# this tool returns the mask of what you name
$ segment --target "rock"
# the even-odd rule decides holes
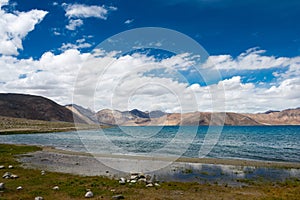
[[[150,183],[145,186],[147,187],[153,187],[153,185],[154,184]]]
[[[45,175],[46,173],[43,169],[41,172],[41,175]]]
[[[125,199],[123,195],[115,195],[111,197],[113,198],[111,199],[117,200],[121,199]]]
[[[93,191],[89,191],[85,194],[85,198],[92,198],[94,196],[92,192]]]
[[[10,178],[12,179],[16,179],[20,177],[19,176],[14,174],[12,174]]]
[[[8,168],[9,169],[13,169],[13,165],[9,165]]]
[[[126,184],[126,179],[122,177],[121,177],[119,181],[119,184],[123,185]]]
[[[59,190],[59,186],[55,186],[51,189],[55,190]]]
[[[5,188],[5,184],[4,183],[0,183],[0,190],[4,190]]]
[[[147,182],[146,178],[141,178],[137,180],[139,181],[137,182],[145,182],[146,183]]]
[[[5,166],[4,165],[0,165],[0,169],[5,169]]]
[[[156,183],[154,183],[154,186],[159,187],[160,187],[160,184]]]
[[[23,188],[22,186],[19,186],[15,189],[20,190],[24,189]]]
[[[5,175],[1,176],[6,179],[12,178],[11,177],[11,173],[9,172],[7,172],[3,174]]]
[[[34,200],[43,200],[43,197],[39,196],[37,198],[36,196]]]
[[[135,180],[131,180],[130,183],[136,183],[138,181],[134,179]]]

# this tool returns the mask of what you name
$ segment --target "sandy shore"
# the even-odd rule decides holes
[[[22,162],[24,167],[29,168],[35,168],[43,170],[76,174],[87,176],[108,176],[117,178],[123,176],[127,176],[132,172],[141,172],[157,176],[160,181],[186,181],[209,182],[214,182],[232,184],[236,184],[238,179],[256,179],[259,177],[273,181],[283,180],[289,178],[300,178],[300,163],[265,162],[243,160],[223,159],[199,158],[180,158],[174,162],[172,158],[163,158],[159,157],[153,158],[138,156],[116,155],[103,155],[98,154],[93,156],[87,153],[79,152],[74,152],[57,149],[50,147],[43,147],[44,150],[19,156],[19,160]]]

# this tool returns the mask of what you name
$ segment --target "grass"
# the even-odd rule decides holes
[[[161,183],[159,187],[146,188],[144,184],[124,185],[119,185],[118,181],[103,177],[96,176],[90,177],[86,177],[68,174],[49,172],[42,176],[40,170],[25,169],[16,161],[15,156],[19,154],[40,150],[40,147],[15,145],[0,144],[0,165],[7,166],[11,164],[15,167],[12,169],[0,169],[1,176],[7,171],[18,175],[19,179],[2,179],[0,176],[0,182],[5,182],[6,189],[0,192],[0,200],[21,199],[34,199],[35,196],[42,196],[46,199],[61,199],[59,200],[83,199],[87,189],[91,189],[95,195],[93,199],[112,199],[112,195],[121,194],[127,199],[143,199],[148,200],[152,199],[156,200],[163,199],[193,199],[197,200],[202,199],[299,199],[300,195],[300,179],[293,179],[282,182],[276,183],[260,182],[262,181],[252,182],[249,186],[241,187],[230,187],[226,185],[203,184],[195,183],[171,182]],[[61,188],[57,192],[51,189],[57,185]],[[19,191],[15,190],[18,186],[22,186],[23,190]],[[247,182],[247,180],[241,180],[241,182]]]
[[[71,131],[79,129],[96,129],[100,128],[100,126],[95,124],[96,125],[82,124],[76,124],[68,122],[54,122],[38,120],[32,120],[20,118],[16,118],[6,117],[0,116],[0,134],[17,134],[38,133],[43,133],[56,132]]]

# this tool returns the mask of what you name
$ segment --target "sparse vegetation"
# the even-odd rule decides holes
[[[48,172],[43,176],[39,170],[26,169],[22,168],[20,164],[14,158],[15,155],[40,150],[40,147],[30,146],[12,145],[0,144],[0,164],[7,167],[0,170],[1,176],[7,171],[18,175],[19,179],[1,179],[0,181],[5,183],[6,189],[0,192],[0,199],[34,199],[35,196],[42,196],[46,199],[83,199],[86,189],[91,189],[95,196],[93,199],[111,199],[113,195],[122,194],[127,199],[207,199],[297,199],[300,195],[300,179],[293,179],[282,182],[276,183],[256,181],[252,182],[249,186],[241,187],[231,187],[227,185],[221,185],[175,182],[161,183],[159,187],[146,188],[142,183],[130,185],[120,185],[117,180],[112,180],[105,177],[85,177],[74,175],[58,173]],[[15,189],[19,186],[23,186],[23,190],[18,191]],[[13,165],[14,169],[8,169],[7,165]],[[56,184],[60,189],[58,190],[52,189]],[[247,180],[240,180],[240,182],[249,183]]]
[[[71,131],[79,129],[95,129],[99,128],[99,125],[80,124],[76,124],[68,122],[53,122],[37,120],[30,120],[21,118],[17,118],[5,117],[0,116],[0,134],[15,134],[36,133],[43,133],[56,132]]]

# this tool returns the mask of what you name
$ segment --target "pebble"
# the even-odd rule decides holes
[[[160,184],[156,183],[153,184],[157,187],[160,187]]]
[[[117,200],[121,199],[125,199],[123,195],[115,195],[111,197],[113,198],[111,199]]]
[[[9,169],[13,169],[13,165],[9,165],[8,168]]]
[[[20,177],[19,176],[14,174],[12,174],[10,178],[12,179],[16,179]]]
[[[41,175],[45,175],[46,173],[43,169],[41,172]]]
[[[3,174],[5,175],[1,176],[6,179],[12,178],[11,177],[11,173],[9,172],[7,172]]]
[[[34,200],[44,200],[43,197],[39,196],[37,198],[36,196]]]
[[[122,177],[121,177],[119,181],[119,184],[123,185],[126,184],[126,179]]]
[[[51,189],[55,190],[59,190],[59,186],[55,186]]]
[[[153,187],[153,185],[154,184],[150,183],[145,186],[147,187]]]
[[[92,191],[88,191],[85,195],[85,198],[90,198],[94,196]]]
[[[5,166],[4,165],[0,165],[0,169],[5,169]]]
[[[23,188],[22,186],[19,186],[15,189],[20,190],[24,189]]]
[[[5,188],[5,184],[4,183],[0,183],[0,190],[4,190]]]

